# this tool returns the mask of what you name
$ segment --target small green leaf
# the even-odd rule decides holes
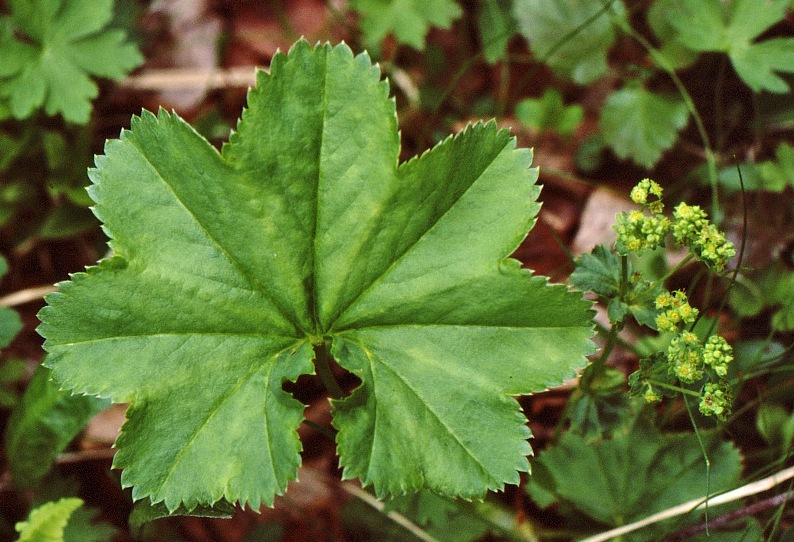
[[[520,31],[528,41],[537,60],[547,63],[558,75],[582,85],[590,83],[607,72],[607,52],[616,39],[616,32],[611,17],[625,17],[625,8],[621,0],[612,1],[606,10],[601,3],[587,0],[514,0],[514,12]]]
[[[109,406],[108,402],[97,398],[78,395],[59,389],[59,385],[51,380],[51,371],[45,367],[39,366],[34,373],[19,405],[13,412],[6,430],[5,439],[8,464],[17,485],[21,487],[34,486],[50,469],[54,460],[93,416]]]
[[[480,9],[478,21],[483,52],[487,61],[493,63],[504,59],[508,43],[517,31],[517,24],[513,16],[513,0],[484,0]]]
[[[541,99],[526,99],[519,102],[516,106],[515,113],[518,120],[526,126],[540,130],[551,129],[565,137],[570,136],[582,121],[584,113],[583,108],[577,104],[569,106],[564,105],[561,94],[555,89],[547,89]]]
[[[580,436],[588,442],[592,442],[606,438],[611,438],[615,435],[626,430],[630,426],[632,418],[632,410],[636,410],[636,403],[625,392],[626,377],[622,372],[613,368],[608,368],[591,381],[586,390],[581,386],[574,391],[569,401],[568,410],[568,416],[570,420],[570,431]]]
[[[689,114],[685,103],[675,98],[655,94],[640,88],[625,88],[610,95],[601,110],[600,127],[604,140],[620,159],[629,159],[647,168],[653,167],[661,157],[663,152],[672,147],[676,141],[678,132],[686,126]]]
[[[705,496],[707,487],[706,466],[695,434],[660,434],[647,423],[639,420],[629,432],[597,443],[588,443],[582,438],[566,432],[558,444],[540,453],[532,466],[543,473],[532,478],[528,488],[530,495],[539,494],[544,505],[549,504],[549,500],[570,506],[599,522],[613,526],[623,525],[692,499]],[[740,453],[730,443],[720,442],[716,435],[700,433],[704,438],[711,467],[708,489],[712,493],[730,489],[739,481],[742,467]],[[663,539],[665,524],[657,524],[641,532],[640,540]]]
[[[117,533],[117,529],[108,523],[95,521],[100,513],[98,509],[82,506],[73,512],[68,522],[64,531],[64,542],[110,542]]]
[[[759,287],[752,281],[741,274],[737,276],[737,280],[729,293],[728,301],[735,314],[740,317],[749,317],[757,315],[763,309],[764,303],[764,299],[763,294]]]
[[[596,245],[590,254],[585,253],[579,256],[575,262],[576,267],[570,276],[570,282],[574,287],[583,291],[591,291],[605,298],[615,296],[618,292],[622,273],[621,269],[620,256],[604,245]],[[632,271],[627,270],[627,276]]]
[[[4,348],[9,345],[13,339],[22,328],[22,323],[18,314],[12,309],[5,307],[0,307],[0,348]],[[8,265],[4,257],[0,256],[0,277],[4,276],[8,270]]]
[[[454,20],[461,16],[462,10],[454,0],[351,0],[351,7],[362,16],[359,25],[364,37],[364,41],[370,45],[378,45],[387,34],[393,34],[398,42],[407,44],[416,49],[423,50],[425,46],[425,36],[431,26],[448,29]]]
[[[794,414],[788,412],[783,406],[776,404],[762,404],[758,410],[756,424],[757,429],[770,446],[774,446],[778,450],[785,452],[790,449],[791,444],[794,439]]]
[[[21,119],[31,116],[36,109],[43,107],[48,115],[62,114],[66,121],[83,124],[87,123],[91,109],[90,100],[97,96],[98,88],[89,76],[120,79],[143,62],[143,58],[135,45],[127,41],[124,31],[106,29],[113,15],[113,0],[10,0],[11,16],[5,19],[0,30],[0,57],[3,61],[0,71],[0,101],[6,100],[14,117]]]
[[[67,524],[74,512],[84,504],[80,498],[63,498],[58,501],[47,503],[32,510],[27,520],[23,522],[18,522],[15,527],[20,536],[17,542],[66,542],[65,535]]]
[[[747,340],[745,341],[740,341],[734,344],[734,361],[729,367],[729,373],[740,374],[763,369],[772,365],[782,360],[786,350],[780,343],[767,340]]]
[[[778,262],[771,264],[753,275],[752,279],[762,292],[764,304],[778,308],[772,316],[772,327],[777,331],[789,331],[794,330],[794,273]]]
[[[762,162],[758,165],[758,172],[762,180],[763,189],[772,192],[781,192],[786,188],[790,186],[794,186],[794,146],[782,141],[775,150],[775,160],[771,160]]]
[[[97,158],[90,192],[116,255],[61,284],[40,313],[48,363],[57,379],[72,390],[131,403],[114,460],[134,498],[189,509],[223,500],[257,508],[272,501],[297,474],[301,447],[296,431],[305,406],[281,388],[284,381],[314,372],[315,348],[358,376],[362,385],[332,406],[344,478],[358,477],[382,496],[427,488],[443,495],[475,498],[519,480],[519,472],[528,470],[529,432],[515,396],[541,391],[574,375],[593,348],[590,303],[562,285],[551,285],[508,258],[534,224],[539,207],[536,169],[530,169],[532,154],[493,123],[472,126],[401,166],[395,103],[367,55],[354,56],[346,45],[312,47],[300,40],[288,53],[274,56],[270,73],[261,72],[236,131],[220,153],[173,113],[145,113]]]

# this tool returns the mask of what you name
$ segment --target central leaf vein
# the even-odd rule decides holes
[[[320,186],[323,179],[324,148],[326,141],[325,134],[328,109],[328,60],[326,56],[323,74],[321,104],[322,117],[320,123],[320,130],[317,154],[317,179],[315,185],[315,213],[314,230],[312,234],[312,291],[308,298],[310,306],[309,310],[315,326],[315,334],[320,334],[320,326],[318,314],[319,299],[317,266],[318,258],[318,236],[319,226],[321,222],[320,218],[321,198]]]
[[[453,210],[460,201],[485,173],[493,163],[495,159],[508,145],[507,141],[494,155],[489,163],[455,199],[451,201],[448,207],[434,217],[432,219],[423,230],[419,232],[414,239],[407,243],[403,250],[397,253],[389,265],[370,281],[368,285],[362,288],[360,292],[340,313],[329,327],[329,330],[333,330],[336,322],[344,317],[359,302],[379,283],[409,254],[413,251],[421,240],[426,237],[447,214]],[[404,164],[398,169],[398,174],[401,169],[413,163],[412,161]],[[388,208],[395,203],[393,202],[396,192],[392,196],[392,202],[384,207]]]
[[[452,438],[467,455],[472,458],[481,471],[486,475],[493,478],[483,463],[462,440],[451,427],[448,426],[442,418],[422,396],[410,383],[408,379],[401,374],[393,367],[381,361],[380,365],[396,377],[416,398],[435,419],[438,423]],[[373,359],[380,359],[375,356],[369,355],[369,351],[365,348],[370,362],[370,368],[373,375],[373,387],[374,385],[374,368]],[[373,453],[371,449],[370,455]],[[359,345],[363,348],[365,346]]]

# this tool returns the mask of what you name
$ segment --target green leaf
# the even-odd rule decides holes
[[[513,0],[484,0],[480,10],[478,21],[483,52],[487,61],[493,63],[504,59],[508,43],[517,31],[517,24],[513,15]]]
[[[620,255],[603,245],[596,245],[590,254],[582,254],[575,261],[576,267],[570,277],[570,282],[575,288],[596,293],[606,302],[608,315],[611,323],[615,324],[623,321],[628,313],[639,323],[656,329],[655,319],[658,314],[653,305],[655,299],[664,289],[661,284],[653,285],[657,278],[651,269],[637,269],[637,265],[651,267],[654,256],[649,253],[650,260],[636,260],[634,264],[630,259],[626,261],[626,277],[630,278],[638,274],[640,278],[628,280],[625,291],[621,293],[622,268]]]
[[[17,485],[21,487],[34,486],[50,469],[55,459],[94,415],[107,408],[108,402],[97,398],[78,395],[72,395],[69,391],[60,390],[58,384],[51,380],[51,370],[39,365],[31,379],[19,405],[12,413],[5,435],[5,440],[8,464]]]
[[[42,106],[48,115],[62,114],[65,121],[84,124],[88,121],[91,109],[90,101],[97,96],[98,88],[89,76],[120,79],[143,62],[143,58],[135,45],[127,41],[124,31],[107,28],[113,13],[113,0],[10,0],[11,15],[0,28],[0,55],[3,59],[3,65],[0,69],[0,101],[6,101],[14,117],[22,119],[30,116]]]
[[[629,427],[632,419],[632,411],[636,410],[637,402],[631,400],[625,392],[626,377],[620,370],[607,367],[604,372],[591,379],[586,389],[581,385],[573,392],[569,400],[568,411],[568,417],[570,421],[570,431],[579,435],[587,441],[591,442],[605,438],[610,438],[615,434],[625,430]]]
[[[16,406],[19,399],[19,393],[16,388],[18,384],[22,381],[26,374],[27,364],[24,360],[12,358],[4,361],[0,366],[0,408],[7,408]]]
[[[776,404],[763,404],[759,407],[757,415],[756,426],[759,432],[769,445],[781,451],[786,452],[790,447],[794,438],[794,414],[788,412],[783,406]]]
[[[13,339],[22,328],[22,323],[20,317],[14,310],[7,307],[0,307],[0,348],[4,348],[9,345]],[[0,277],[4,276],[8,270],[8,265],[4,257],[0,256]]]
[[[57,501],[47,503],[32,510],[27,520],[23,522],[18,522],[15,527],[20,536],[17,542],[66,542],[65,531],[71,516],[84,504],[80,498],[64,498]]]
[[[676,98],[655,94],[640,88],[625,88],[611,94],[607,99],[601,111],[600,127],[604,140],[620,159],[629,159],[649,169],[656,164],[664,152],[673,146],[677,139],[677,133],[687,125],[689,113],[685,103]]]
[[[668,20],[668,10],[676,9],[678,0],[655,0],[647,11],[647,22],[655,35],[662,44],[657,48],[658,53],[662,55],[669,65],[675,69],[681,69],[690,67],[697,60],[699,53],[690,49],[675,39],[676,33],[675,29]]]
[[[785,358],[786,349],[778,342],[774,342],[767,340],[757,339],[735,342],[734,347],[735,360],[729,367],[729,375],[746,373],[765,369],[776,364]]]
[[[758,172],[762,180],[763,189],[773,192],[782,192],[787,186],[794,186],[794,147],[785,142],[781,142],[775,150],[775,160],[764,161],[758,164]]]
[[[575,268],[569,278],[571,285],[578,289],[585,291],[591,291],[605,298],[612,297],[618,294],[622,271],[619,255],[604,245],[598,245],[593,248],[592,253],[584,253],[575,260]],[[632,272],[627,268],[627,276]]]
[[[516,118],[524,125],[540,130],[551,129],[565,137],[570,136],[582,121],[584,112],[583,108],[579,105],[565,106],[562,99],[562,95],[555,89],[547,89],[541,99],[524,99],[517,104],[515,110]]]
[[[789,331],[794,330],[794,272],[778,262],[770,265],[754,274],[752,278],[755,283],[762,293],[764,305],[769,305],[779,307],[772,317],[772,327],[777,331]]]
[[[514,12],[520,31],[528,41],[536,58],[550,66],[556,74],[582,85],[590,83],[607,72],[607,52],[616,39],[616,33],[611,16],[625,17],[625,8],[621,0],[611,1],[606,9],[601,3],[587,0],[514,0]]]
[[[100,512],[98,509],[82,506],[73,512],[68,522],[64,531],[64,542],[110,542],[118,531],[111,524],[95,521]]]
[[[89,209],[68,202],[64,202],[49,211],[38,228],[38,234],[41,238],[48,239],[61,239],[74,236],[91,229],[97,227],[97,223],[96,218]]]
[[[559,443],[539,454],[532,467],[540,472],[530,480],[529,491],[532,496],[537,492],[544,506],[553,502],[564,503],[602,523],[613,526],[623,525],[692,499],[705,496],[707,485],[705,463],[696,436],[692,434],[660,434],[647,423],[640,421],[626,434],[592,444],[573,434],[565,433]],[[709,491],[713,493],[732,488],[738,482],[741,472],[741,458],[738,450],[729,443],[720,442],[714,434],[702,433],[711,465]],[[640,540],[655,540],[665,537],[665,524],[658,524],[640,532]]]
[[[735,70],[742,80],[756,92],[763,90],[778,93],[788,93],[789,85],[774,72],[794,73],[794,38],[774,38],[760,42],[753,41],[769,28],[784,19],[790,0],[666,0],[669,9],[664,10],[669,26],[675,33],[675,39],[690,49],[696,51],[711,51],[727,53]]]
[[[359,25],[367,45],[378,45],[387,34],[393,34],[397,41],[422,51],[425,47],[425,36],[431,26],[447,29],[451,27],[452,22],[461,16],[462,10],[454,0],[351,0],[351,7],[361,15]]]
[[[528,470],[529,432],[514,396],[541,391],[575,374],[593,347],[590,303],[561,285],[551,286],[507,258],[536,220],[537,171],[530,169],[531,151],[515,149],[515,140],[492,123],[475,125],[417,158],[398,166],[399,142],[394,102],[366,54],[355,57],[345,45],[311,47],[301,40],[286,54],[275,55],[270,74],[260,73],[236,132],[220,154],[176,115],[145,113],[97,158],[90,191],[116,256],[59,285],[40,314],[48,359],[56,378],[75,391],[132,403],[118,445],[115,466],[123,469],[122,484],[133,487],[133,498],[189,509],[223,499],[256,508],[273,500],[296,475],[301,447],[297,434],[304,406],[281,388],[283,382],[312,372],[316,349],[359,377],[362,385],[349,396],[333,402],[333,418],[345,479],[357,476],[380,496],[427,488],[444,495],[474,498],[518,480],[518,471]]]

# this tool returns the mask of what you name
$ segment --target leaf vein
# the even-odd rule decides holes
[[[367,293],[375,287],[380,282],[409,254],[414,250],[420,241],[426,237],[447,214],[453,210],[460,201],[482,177],[494,163],[495,159],[509,146],[509,141],[507,141],[488,164],[472,181],[466,189],[462,191],[458,197],[442,212],[437,215],[417,237],[408,244],[401,253],[396,254],[391,263],[365,287],[361,291],[335,319],[328,329],[333,330],[335,322],[341,319],[359,302],[366,297]],[[411,161],[403,164],[398,168],[397,173],[406,166],[415,162]],[[430,149],[429,154],[436,149]]]

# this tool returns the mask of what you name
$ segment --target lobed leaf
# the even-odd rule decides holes
[[[610,16],[625,17],[625,8],[621,0],[615,0],[606,7],[599,2],[592,2],[585,0],[515,0],[514,12],[520,31],[529,43],[537,59],[548,64],[559,76],[570,79],[579,84],[589,84],[607,72],[607,52],[616,39],[616,32]]]
[[[605,141],[620,159],[628,158],[640,165],[650,168],[656,164],[664,152],[673,146],[677,139],[677,133],[686,126],[689,114],[686,104],[676,98],[655,94],[640,88],[625,88],[609,95],[601,111],[600,128]]]
[[[674,31],[674,39],[694,51],[715,51],[727,53],[739,77],[755,92],[765,90],[776,93],[785,93],[789,91],[789,84],[775,72],[794,73],[794,38],[775,38],[759,42],[754,41],[769,28],[783,20],[788,9],[789,0],[664,0],[667,8],[663,12],[668,24],[657,23],[657,28],[668,27]]]
[[[461,16],[462,10],[454,0],[352,0],[351,7],[362,15],[359,25],[364,36],[364,41],[371,46],[377,45],[389,34],[393,34],[398,42],[407,44],[416,49],[423,50],[425,46],[425,37],[431,26],[448,29],[454,20]]]
[[[120,79],[143,62],[143,58],[135,45],[128,42],[124,31],[105,29],[112,18],[114,0],[9,0],[11,16],[0,22],[0,57],[4,59],[0,71],[0,103],[5,102],[13,116],[20,119],[30,117],[36,109],[43,107],[48,115],[61,114],[66,121],[82,124],[87,123],[91,109],[90,101],[98,95],[98,87],[89,76]]]
[[[593,347],[590,304],[562,286],[551,286],[507,258],[533,225],[539,207],[530,151],[515,149],[515,141],[492,123],[473,126],[419,157],[398,166],[399,144],[394,101],[366,54],[354,57],[346,45],[312,47],[300,40],[288,53],[275,55],[269,74],[262,72],[237,129],[220,153],[174,114],[144,112],[118,140],[109,142],[90,173],[95,210],[108,233],[115,255],[60,285],[40,314],[49,366],[65,387],[131,404],[114,459],[124,486],[133,486],[133,498],[164,504],[169,512],[207,507],[220,500],[256,507],[271,502],[296,475],[301,447],[296,433],[304,406],[282,389],[282,383],[313,372],[314,349],[329,347],[338,364],[357,375],[363,384],[350,395],[334,402],[333,418],[344,477],[358,476],[381,496],[426,488],[445,495],[475,497],[518,481],[518,471],[528,471],[529,431],[514,395],[534,393],[574,375]]]
[[[32,510],[26,521],[16,523],[15,528],[20,535],[18,542],[65,542],[65,533],[67,524],[74,513],[84,504],[80,498],[64,498],[57,501],[44,504]]]

